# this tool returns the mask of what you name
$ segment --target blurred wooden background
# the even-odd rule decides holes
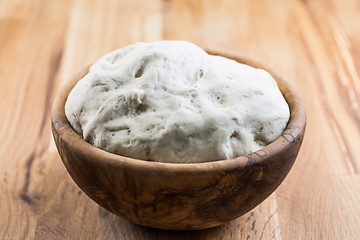
[[[231,0],[218,1],[214,0],[193,1],[189,0],[72,0],[0,0],[0,166],[0,239],[360,239],[360,69],[360,0],[247,0],[243,1]],[[54,147],[50,130],[50,111],[53,98],[61,84],[77,72],[107,52],[138,41],[152,41],[162,39],[181,39],[191,41],[205,48],[229,51],[256,59],[283,75],[297,87],[305,101],[308,114],[307,130],[302,149],[292,170],[278,190],[259,206],[247,214],[222,226],[208,230],[187,232],[164,231],[137,226],[104,210],[82,193],[67,173]]]

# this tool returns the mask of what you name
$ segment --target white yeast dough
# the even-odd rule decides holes
[[[162,41],[150,43],[138,43],[112,52],[99,59],[90,69],[89,73],[79,81],[69,94],[65,107],[66,115],[73,129],[87,141],[97,147],[113,153],[138,159],[178,163],[201,162],[231,158],[253,152],[267,145],[281,135],[289,119],[289,108],[271,75],[263,70],[254,68],[223,57],[209,55],[194,44],[182,41]]]

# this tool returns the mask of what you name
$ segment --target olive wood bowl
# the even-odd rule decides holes
[[[225,223],[246,213],[266,199],[282,182],[290,170],[296,158],[304,136],[306,121],[306,114],[304,104],[294,87],[273,71],[254,61],[241,57],[223,53],[209,52],[215,55],[220,55],[268,71],[276,81],[290,108],[290,119],[286,128],[282,135],[269,145],[251,154],[230,159],[201,163],[164,163],[134,159],[113,154],[92,146],[75,133],[65,116],[64,107],[68,94],[77,82],[88,72],[88,67],[84,72],[67,83],[60,91],[55,100],[52,111],[52,130],[58,151],[64,164],[72,178],[85,193],[98,204],[115,214],[137,224],[161,229],[182,230],[205,229]]]

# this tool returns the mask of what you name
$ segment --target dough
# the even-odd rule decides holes
[[[288,106],[272,76],[264,70],[251,67],[223,57],[210,55],[194,44],[183,41],[160,41],[151,43],[137,43],[112,52],[102,57],[90,68],[89,73],[80,80],[69,94],[65,107],[66,116],[74,130],[88,142],[106,151],[128,157],[145,160],[180,163],[203,162],[231,158],[253,152],[264,147],[280,136],[287,124],[290,115]]]

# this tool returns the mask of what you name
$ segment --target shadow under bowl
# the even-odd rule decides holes
[[[214,52],[208,53],[223,56],[254,67],[263,69],[269,72],[276,81],[290,108],[290,119],[286,128],[282,135],[269,145],[251,154],[230,159],[201,163],[189,163],[185,164],[156,162],[134,159],[110,153],[95,147],[84,140],[73,130],[65,115],[65,104],[68,94],[78,81],[88,72],[88,67],[84,72],[67,83],[60,91],[55,100],[52,111],[52,131],[59,154],[70,175],[80,188],[92,199],[103,207],[117,215],[137,224],[161,229],[182,230],[204,229],[220,225],[236,218],[248,212],[269,196],[282,182],[290,170],[297,156],[304,136],[306,121],[306,114],[304,104],[294,87],[273,71],[252,60],[233,55]]]

